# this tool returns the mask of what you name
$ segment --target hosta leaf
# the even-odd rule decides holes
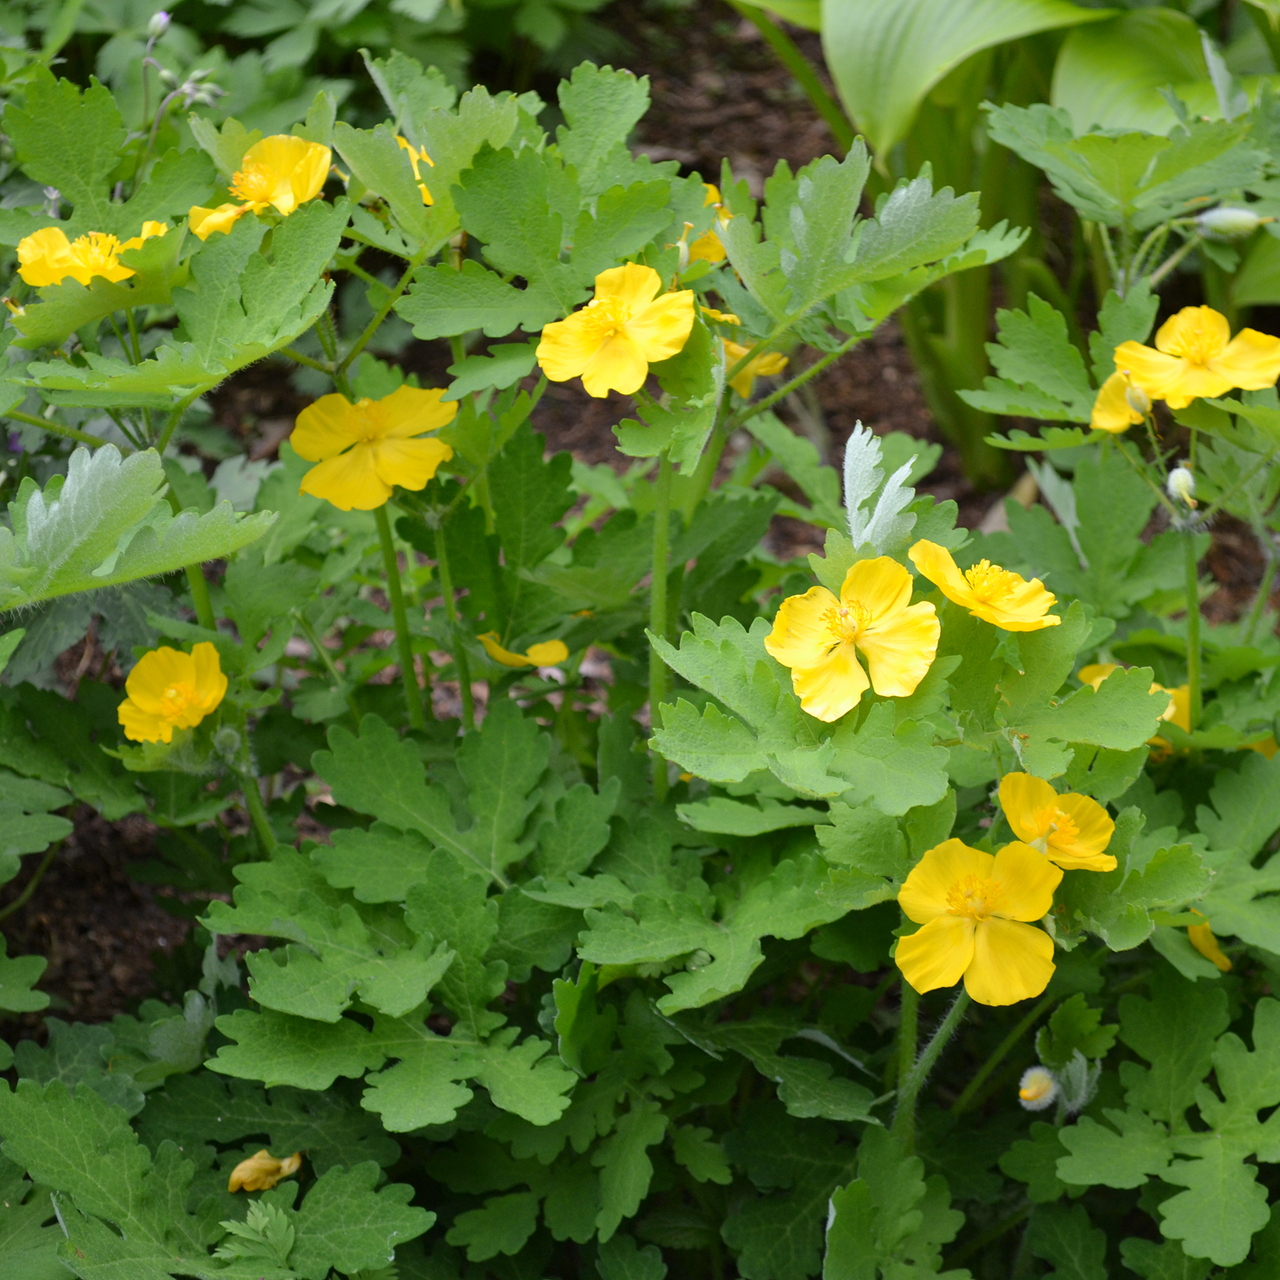
[[[78,591],[84,591],[169,572],[200,561],[224,557],[262,535],[273,521],[271,513],[241,516],[226,501],[204,516],[188,511],[176,517],[160,495],[165,482],[159,456],[151,449],[123,459],[115,446],[108,445],[91,454],[83,448],[73,451],[66,480],[54,479],[42,493],[34,483],[26,480],[9,509],[13,531],[0,529],[0,609],[10,609]]]

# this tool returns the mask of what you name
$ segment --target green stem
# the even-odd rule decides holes
[[[182,398],[171,412],[156,443],[156,449],[162,455],[167,447],[174,432],[188,409],[208,388],[202,387],[192,391]]]
[[[435,543],[436,547],[437,569],[443,601],[453,640],[453,652],[458,678],[462,705],[464,729],[470,732],[475,726],[474,699],[471,684],[469,660],[459,628],[459,620],[449,559],[446,546],[443,524],[436,532]]]
[[[1241,639],[1243,645],[1251,644],[1268,602],[1280,559],[1272,550],[1267,557],[1266,567],[1253,605],[1250,611]]]
[[[1096,226],[1108,268],[1112,278],[1111,282],[1113,287],[1122,298],[1128,290],[1124,287],[1127,283],[1122,277],[1120,266],[1115,256],[1114,249],[1110,239],[1109,228],[1104,224],[1097,222]]]
[[[1252,468],[1220,496],[1200,515],[1198,523],[1202,526],[1208,523],[1236,493],[1242,489],[1262,470],[1280,459],[1280,447]]]
[[[904,1081],[909,1077],[917,1055],[918,1048],[919,994],[904,978],[901,987],[901,1002],[899,1026],[897,1035],[898,1045],[897,1075],[893,1085],[900,1090]]]
[[[417,681],[416,670],[400,578],[398,561],[385,504],[375,508],[375,519],[383,556],[388,588],[396,631],[409,724],[412,729],[424,729],[425,720],[421,690]]]
[[[980,1090],[991,1074],[1046,1010],[1056,1002],[1056,997],[1046,996],[1036,1003],[1028,1013],[1019,1021],[978,1070],[952,1106],[950,1111],[954,1115],[960,1115],[969,1109]]]
[[[132,306],[125,309],[133,351],[135,364],[141,363],[142,359],[139,337],[134,312]]]
[[[336,667],[331,654],[309,621],[300,610],[296,609],[291,612],[293,618],[327,671],[336,689],[347,690],[347,682]],[[360,713],[353,692],[345,692],[344,697],[357,728],[360,722]]]
[[[400,280],[366,327],[351,349],[335,369],[335,373],[344,373],[374,335],[411,281],[413,274],[426,256],[427,247],[425,244],[409,262]]]
[[[717,423],[713,428],[705,450],[693,475],[682,511],[683,520],[686,527],[691,523],[694,515],[710,489],[729,435],[722,423]]]
[[[970,1002],[967,990],[962,990],[932,1037],[911,1068],[904,1082],[900,1079],[897,1096],[897,1106],[892,1127],[893,1132],[902,1142],[907,1154],[913,1154],[915,1135],[915,1109],[919,1093],[943,1049],[955,1032]],[[904,982],[904,995],[909,985]]]
[[[660,454],[655,490],[653,551],[650,612],[651,647],[649,665],[649,700],[651,727],[656,731],[659,724],[659,707],[665,697],[667,689],[667,667],[652,640],[658,638],[666,639],[667,629],[667,591],[669,544],[669,524],[672,468],[668,452]],[[660,803],[665,800],[668,788],[666,759],[654,750],[652,760],[654,797]]]
[[[1201,680],[1201,649],[1200,638],[1201,620],[1199,596],[1198,563],[1195,532],[1187,529],[1183,534],[1185,550],[1187,629],[1187,660],[1189,695],[1189,725],[1192,733],[1198,728],[1203,710]]]
[[[0,910],[0,921],[20,910],[31,898],[62,845],[62,841],[58,840],[49,847],[21,894],[13,901]]]
[[[1135,458],[1121,439],[1114,437],[1114,443],[1117,449],[1133,469],[1152,490],[1158,500],[1172,518],[1178,521],[1182,517],[1160,486],[1153,481],[1141,461]]]
[[[200,626],[208,631],[216,631],[217,625],[210,598],[207,581],[204,575],[202,565],[198,563],[184,567],[192,597],[193,606]]]
[[[945,1259],[945,1265],[949,1271],[956,1268],[1028,1219],[1034,1211],[1035,1204],[1026,1204],[988,1228]]]
[[[800,86],[805,91],[814,107],[826,122],[838,147],[846,153],[853,144],[856,133],[839,105],[827,92],[809,61],[785,32],[762,10],[739,0],[728,0],[729,4],[756,27]]]
[[[321,372],[332,378],[333,372],[331,365],[324,363],[288,347],[280,349],[278,353],[294,361],[299,364]]]
[[[807,382],[828,367],[859,342],[865,335],[858,334],[851,337],[834,351],[828,353],[769,395],[731,416],[726,426],[727,429],[741,425],[751,418],[768,409]]]
[[[277,844],[262,797],[258,779],[251,774],[241,775],[242,791],[246,808],[263,853],[269,855]]]
[[[107,443],[103,438],[55,423],[48,419],[27,414],[18,410],[8,409],[0,416],[29,425],[36,426],[43,430],[92,446],[101,446]]]
[[[1154,288],[1195,248],[1200,244],[1202,237],[1196,235],[1191,237],[1160,266],[1148,276],[1148,284]]]
[[[1168,472],[1161,447],[1155,430],[1153,413],[1148,412],[1144,417],[1144,423],[1149,441],[1153,450],[1153,458],[1160,471],[1162,478],[1167,482]]]

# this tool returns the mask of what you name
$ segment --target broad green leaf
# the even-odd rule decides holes
[[[853,266],[856,279],[873,282],[887,279],[941,259],[961,248],[978,229],[977,195],[972,193],[956,197],[948,187],[935,191],[930,178],[924,174],[901,183],[877,202],[875,218],[861,227]]]
[[[41,979],[48,962],[43,956],[7,956],[7,941],[0,937],[0,1008],[10,1013],[28,1013],[47,1008],[50,998],[46,993],[33,990],[34,985]]]
[[[1047,30],[1096,21],[1109,15],[1057,0],[906,0],[889,6],[873,0],[824,0],[822,16],[823,46],[827,64],[849,115],[877,154],[885,155],[909,133],[917,110],[927,93],[950,71],[975,52]]]
[[[1083,1205],[1066,1206],[1055,1204],[1041,1207],[1036,1211],[1026,1233],[1026,1247],[1032,1254],[1052,1263],[1056,1280],[1109,1280],[1109,1272],[1106,1264],[1107,1234],[1093,1226]]]
[[[1234,849],[1249,860],[1262,850],[1280,825],[1280,756],[1269,761],[1256,751],[1241,754],[1238,769],[1225,768],[1216,772],[1209,798],[1213,808],[1202,805],[1197,807],[1197,826],[1208,838],[1213,849]]]
[[[479,328],[489,337],[503,337],[520,327],[531,334],[559,315],[555,299],[548,292],[535,287],[517,288],[477,262],[467,259],[458,271],[445,264],[420,269],[410,289],[395,305],[396,312],[413,326],[414,336],[426,339],[452,335]]]
[[[653,1245],[647,1245],[642,1249],[638,1249],[634,1237],[627,1235],[616,1235],[600,1248],[596,1266],[602,1280],[665,1280],[667,1268],[658,1249]],[[691,1131],[682,1129],[676,1131],[676,1159],[680,1161],[679,1134]]]
[[[225,502],[203,516],[189,511],[176,516],[160,495],[165,481],[159,457],[152,449],[123,458],[114,446],[107,445],[92,454],[83,448],[72,452],[67,477],[53,479],[42,493],[33,481],[25,480],[9,509],[13,530],[0,530],[0,609],[11,609],[63,595],[171,572],[188,564],[224,557],[261,536],[275,518],[268,513],[242,517]]]
[[[1209,1260],[1188,1258],[1178,1241],[1167,1241],[1158,1245],[1146,1239],[1131,1237],[1120,1241],[1120,1253],[1126,1267],[1144,1280],[1206,1280],[1213,1267]],[[1261,1280],[1262,1271],[1248,1275],[1247,1280]],[[1259,1266],[1265,1266],[1274,1259],[1259,1259]]]
[[[426,143],[420,132],[420,122],[424,121],[430,112],[438,109],[449,110],[457,101],[457,91],[436,66],[424,68],[417,60],[393,47],[385,60],[364,54],[366,68],[386,103],[396,126],[415,146],[422,147]]]
[[[535,1230],[538,1217],[538,1197],[527,1191],[488,1198],[482,1208],[469,1210],[458,1214],[446,1237],[450,1244],[465,1248],[468,1261],[475,1263],[486,1261],[498,1255],[514,1255],[519,1253]]]
[[[327,1090],[338,1076],[359,1077],[381,1066],[386,1056],[360,1025],[345,1018],[333,1025],[270,1011],[258,1013],[243,1009],[217,1019],[218,1030],[230,1040],[206,1066],[224,1075],[264,1082],[268,1088],[282,1084],[310,1090]]]
[[[653,1165],[645,1150],[661,1142],[667,1131],[668,1121],[656,1102],[632,1102],[629,1110],[620,1118],[612,1135],[602,1142],[592,1155],[592,1163],[600,1168],[601,1207],[596,1218],[599,1239],[604,1244],[611,1239],[622,1221],[635,1216],[648,1192],[653,1173]]]
[[[418,187],[409,155],[399,144],[393,128],[382,123],[372,130],[356,129],[344,121],[339,121],[334,128],[334,146],[360,183],[385,199],[398,224],[413,241],[437,247],[434,242],[440,235],[430,235],[432,207],[425,205]],[[424,176],[430,188],[440,186],[432,169],[424,165],[427,171]]]
[[[631,71],[582,63],[559,86],[558,99],[567,124],[557,129],[557,144],[566,163],[573,166],[584,195],[593,196],[605,188],[599,179],[607,160],[625,147],[628,136],[649,107],[649,81],[647,76],[637,78]]]
[[[1127,1189],[1143,1186],[1150,1177],[1164,1177],[1171,1158],[1167,1127],[1139,1111],[1105,1108],[1102,1113],[1109,1124],[1105,1125],[1087,1116],[1058,1131],[1061,1143],[1069,1153],[1057,1160],[1057,1176],[1064,1183],[1084,1186],[1099,1185]]]
[[[1098,315],[1098,328],[1088,337],[1095,381],[1100,385],[1115,371],[1114,349],[1126,341],[1147,342],[1159,305],[1159,298],[1143,279],[1130,288],[1122,300],[1114,290],[1109,290]]]

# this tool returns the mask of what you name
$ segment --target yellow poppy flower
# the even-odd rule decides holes
[[[726,251],[715,230],[709,229],[689,246],[689,261],[705,260],[715,265],[726,258]],[[706,194],[703,207],[714,206],[718,209],[717,221],[721,227],[726,226],[733,216],[722,209],[720,191],[714,184],[704,183]]]
[[[273,207],[283,216],[288,216],[302,204],[318,196],[328,175],[331,162],[331,149],[305,139],[288,135],[273,135],[254,144],[244,156],[241,169],[234,174],[229,190],[242,204],[225,203],[213,209],[195,206],[189,212],[188,221],[191,231],[203,241],[214,231],[226,233],[241,215]]]
[[[1192,925],[1187,928],[1188,938],[1195,950],[1211,962],[1222,972],[1229,972],[1233,967],[1232,962],[1223,952],[1208,922],[1200,925]],[[1201,916],[1204,914],[1191,907],[1192,913]]]
[[[1135,399],[1140,404],[1144,400],[1149,401],[1145,392],[1133,385],[1129,376],[1118,371],[1107,378],[1098,392],[1091,414],[1090,428],[1118,435],[1143,421],[1145,415],[1135,407]]]
[[[1024,773],[1007,773],[1000,782],[999,802],[1017,839],[1035,849],[1063,869],[1082,869],[1103,872],[1115,869],[1117,859],[1105,853],[1114,832],[1114,823],[1102,805],[1089,797],[1072,793],[1061,795],[1046,781]]]
[[[822,585],[783,600],[764,646],[771,656],[790,669],[793,687],[805,712],[828,723],[839,719],[859,702],[868,686],[881,696],[905,697],[914,692],[934,659],[941,629],[932,603],[910,604],[913,583],[909,571],[889,557],[858,561],[847,573],[839,598]],[[858,660],[859,651],[866,661],[870,678]]]
[[[751,398],[755,376],[772,376],[782,371],[788,363],[788,358],[776,352],[764,352],[750,360],[730,381],[730,385],[742,399],[747,400]],[[724,343],[727,364],[731,369],[751,349],[725,338]]]
[[[1280,339],[1245,328],[1231,340],[1227,318],[1208,306],[1191,306],[1183,308],[1162,325],[1155,338],[1155,349],[1132,341],[1123,343],[1114,351],[1117,370],[1130,374],[1132,381],[1154,399],[1164,399],[1172,409],[1184,408],[1196,397],[1217,397],[1234,388],[1256,390],[1274,385],[1280,373]]]
[[[19,274],[26,283],[35,287],[58,285],[68,276],[87,287],[95,275],[115,283],[136,275],[134,270],[119,263],[119,253],[138,247],[148,239],[166,234],[168,227],[164,222],[146,221],[139,235],[121,243],[115,235],[91,232],[70,243],[61,227],[45,228],[22,239],[18,246]]]
[[[924,927],[898,941],[895,960],[907,981],[919,993],[953,985],[963,977],[968,995],[983,1005],[1007,1005],[1042,994],[1054,971],[1052,938],[1027,922],[1040,920],[1051,910],[1053,893],[1064,873],[1039,853],[1020,842],[1007,845],[993,857],[952,838],[926,852],[900,889],[897,901],[908,918]]]
[[[569,650],[562,640],[556,639],[531,645],[523,655],[506,649],[501,646],[496,632],[488,632],[478,637],[490,657],[500,664],[515,668],[532,666],[537,667],[555,666],[566,660],[569,655]]]
[[[164,646],[143,655],[128,676],[125,687],[127,696],[118,709],[118,719],[127,737],[135,741],[171,743],[175,728],[193,728],[220,705],[228,686],[227,676],[221,672],[218,650],[209,642],[196,643],[190,654]]]
[[[1056,602],[1056,597],[1045,589],[1039,579],[1025,580],[1019,575],[984,560],[962,573],[947,548],[926,540],[920,540],[909,549],[909,556],[921,574],[936,585],[949,600],[968,609],[971,614],[1004,630],[1016,632],[1033,631],[1060,624],[1061,618],[1046,613]]]
[[[231,1172],[228,1186],[229,1192],[266,1190],[275,1187],[280,1180],[297,1172],[301,1165],[301,1154],[296,1152],[283,1160],[271,1156],[265,1148],[241,1162]]]
[[[601,272],[596,278],[595,299],[563,321],[548,323],[544,329],[535,355],[548,379],[562,383],[580,375],[587,393],[596,398],[604,398],[611,389],[629,395],[643,387],[651,363],[669,359],[680,352],[689,338],[694,318],[694,293],[686,289],[658,296],[662,279],[651,267],[630,263]]]
[[[418,150],[406,139],[402,136],[397,136],[397,141],[402,150],[408,151],[414,174],[414,178],[422,197],[423,204],[429,206],[434,204],[433,199],[425,183],[421,181],[419,166],[421,162],[425,162],[428,166],[434,167],[434,163],[424,149]]]
[[[305,460],[319,463],[303,476],[299,490],[326,500],[341,510],[371,510],[381,506],[391,497],[395,484],[410,490],[422,490],[443,462],[453,457],[453,448],[439,440],[413,438],[446,425],[457,415],[457,402],[442,403],[442,389],[423,390],[404,385],[377,402],[364,397],[354,404],[338,393],[323,396],[300,413],[290,440],[295,452]]]

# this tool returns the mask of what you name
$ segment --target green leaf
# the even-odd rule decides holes
[[[538,845],[530,861],[532,870],[551,879],[561,879],[574,872],[585,873],[594,858],[607,844],[611,833],[609,822],[617,805],[621,788],[620,779],[609,778],[598,793],[585,784],[576,784],[556,801],[554,819],[543,822],[538,831]]]
[[[999,1168],[1008,1176],[1027,1185],[1027,1197],[1034,1204],[1044,1204],[1060,1199],[1068,1187],[1059,1179],[1056,1168],[1057,1162],[1067,1154],[1060,1140],[1060,1130],[1052,1124],[1036,1121],[1031,1124],[1028,1139],[1014,1142],[998,1161]]]
[[[455,378],[442,400],[452,401],[461,399],[464,395],[491,387],[505,389],[529,374],[535,366],[536,345],[531,343],[509,343],[491,347],[486,355],[467,357],[447,370]]]
[[[1051,1263],[1054,1269],[1049,1275],[1055,1280],[1108,1280],[1109,1273],[1106,1264],[1107,1238],[1104,1232],[1092,1226],[1088,1214],[1082,1204],[1068,1207],[1054,1204],[1039,1208],[1028,1225],[1025,1245],[1031,1253]]]
[[[1147,342],[1159,307],[1159,296],[1152,291],[1146,280],[1141,280],[1129,289],[1122,300],[1114,290],[1109,290],[1099,312],[1097,330],[1089,335],[1090,354],[1095,381],[1100,385],[1115,371],[1114,349],[1126,341]]]
[[[513,570],[532,569],[564,541],[564,531],[557,526],[576,498],[571,489],[571,456],[565,452],[557,453],[549,460],[544,460],[545,439],[525,424],[518,429],[489,467],[489,485],[495,507],[504,514],[497,529],[507,567]]]
[[[504,337],[520,326],[532,334],[557,315],[553,303],[542,293],[531,288],[518,289],[476,261],[467,259],[458,271],[445,264],[420,269],[407,293],[394,305],[395,312],[412,325],[415,337],[426,339],[449,336],[479,328],[489,337]]]
[[[0,1248],[0,1255],[12,1273],[12,1280],[63,1280],[67,1273],[56,1255],[63,1236],[54,1219],[54,1210],[48,1196],[24,1177],[21,1168],[10,1161],[0,1158]]]
[[[1213,849],[1234,850],[1249,860],[1263,850],[1273,834],[1280,828],[1280,756],[1269,761],[1257,752],[1242,753],[1238,769],[1221,769],[1215,774],[1210,796],[1212,809],[1203,805],[1197,806],[1197,828],[1207,836]]]
[[[310,1090],[327,1090],[338,1076],[359,1077],[382,1066],[386,1055],[359,1024],[346,1019],[330,1025],[269,1010],[259,1013],[243,1009],[217,1019],[217,1029],[233,1043],[221,1047],[216,1057],[208,1062],[208,1068],[225,1075],[263,1082],[269,1087],[282,1084]]]
[[[1036,1038],[1036,1052],[1042,1064],[1058,1071],[1068,1064],[1077,1051],[1087,1058],[1096,1060],[1105,1057],[1114,1044],[1118,1026],[1101,1024],[1102,1012],[1089,1006],[1083,994],[1077,992],[1055,1010],[1047,1026],[1041,1029]]]
[[[450,1244],[464,1247],[469,1261],[482,1262],[501,1254],[510,1256],[520,1252],[536,1228],[538,1213],[538,1196],[527,1192],[487,1198],[483,1207],[458,1214],[446,1238]]]
[[[1206,1280],[1213,1266],[1208,1260],[1189,1258],[1175,1240],[1158,1245],[1145,1239],[1128,1238],[1120,1241],[1120,1253],[1126,1267],[1144,1280]],[[1261,1272],[1256,1279],[1261,1280]],[[1263,1260],[1260,1265],[1267,1265]]]
[[[84,448],[72,451],[66,480],[56,476],[43,491],[26,479],[8,510],[13,530],[0,529],[0,609],[12,609],[64,595],[171,572],[191,563],[223,557],[261,536],[275,518],[268,513],[243,517],[224,502],[207,515],[185,512],[176,517],[160,495],[165,481],[159,457],[153,449],[122,458],[115,446],[107,445],[92,454]]]
[[[854,266],[857,279],[865,281],[885,280],[945,257],[962,247],[979,228],[976,192],[956,197],[949,187],[934,191],[930,175],[923,173],[914,179],[902,182],[877,202],[875,218],[860,229]]]
[[[1086,1186],[1101,1185],[1123,1189],[1143,1186],[1150,1177],[1164,1177],[1171,1157],[1166,1126],[1135,1110],[1104,1108],[1102,1112],[1110,1128],[1087,1116],[1059,1131],[1060,1143],[1070,1153],[1057,1160],[1057,1176],[1064,1183]]]
[[[649,80],[624,69],[600,68],[584,61],[574,69],[569,79],[561,82],[557,97],[566,122],[557,131],[557,144],[566,164],[573,166],[583,194],[589,197],[597,194],[606,187],[609,168],[619,151],[625,151],[626,139],[649,107]]]
[[[296,1216],[297,1243],[290,1257],[290,1266],[305,1280],[326,1280],[332,1267],[348,1274],[385,1267],[393,1259],[396,1247],[425,1233],[433,1224],[437,1215],[409,1204],[415,1190],[406,1184],[389,1184],[375,1190],[382,1176],[377,1163],[369,1161],[344,1169],[330,1168],[312,1185]]]
[[[394,129],[382,123],[372,130],[357,129],[341,120],[334,127],[333,145],[360,183],[385,199],[399,225],[414,241],[425,242],[434,249],[443,228],[431,235],[434,207],[425,205],[417,185],[408,153],[398,145]],[[437,189],[446,194],[449,186],[442,184],[432,168],[423,166],[428,170],[424,176],[435,199]],[[433,221],[444,223],[438,216]]]
[[[601,1207],[595,1220],[601,1244],[609,1241],[622,1221],[635,1215],[648,1192],[653,1173],[653,1166],[646,1149],[662,1141],[667,1131],[668,1121],[656,1102],[633,1101],[630,1108],[618,1121],[613,1133],[600,1144],[592,1156],[592,1164],[600,1168]]]
[[[641,1249],[637,1247],[634,1237],[627,1235],[616,1235],[599,1248],[596,1266],[602,1280],[665,1280],[667,1268],[658,1249],[650,1244]]]
[[[780,266],[790,286],[789,312],[799,314],[859,278],[876,278],[867,274],[867,264],[863,262],[862,245],[885,231],[884,223],[876,222],[861,228],[857,261],[851,266],[853,228],[870,165],[864,144],[860,140],[855,142],[841,163],[828,155],[806,165],[796,177],[796,200],[789,210],[788,241],[781,249]],[[873,246],[871,256],[873,262],[876,256]]]
[[[959,5],[941,0],[908,0],[900,5],[886,6],[873,0],[854,0],[823,11],[823,45],[827,64],[849,115],[877,154],[885,154],[909,133],[919,105],[935,84],[974,53],[1042,31],[1105,18],[1106,12],[1091,12],[1059,0],[967,0]]]
[[[363,55],[366,67],[389,109],[398,129],[416,146],[422,147],[426,142],[419,132],[420,124],[434,110],[450,110],[457,101],[457,91],[435,66],[425,68],[416,60],[393,46],[387,59],[371,58],[366,51]]]

